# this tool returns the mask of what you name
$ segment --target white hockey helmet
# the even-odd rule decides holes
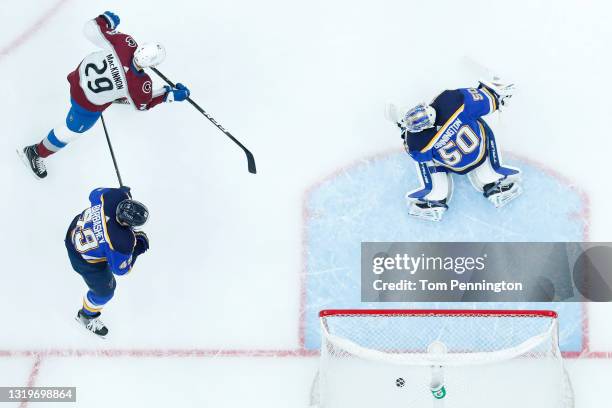
[[[165,48],[162,44],[158,43],[145,43],[138,47],[134,53],[133,59],[136,66],[140,68],[154,67],[158,65],[163,62],[166,56],[166,52]]]
[[[400,124],[412,133],[416,133],[434,126],[436,117],[436,112],[434,108],[424,103],[421,103],[415,107],[407,110]]]

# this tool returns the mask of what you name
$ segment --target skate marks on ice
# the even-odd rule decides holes
[[[415,167],[404,151],[393,150],[352,164],[323,179],[307,191],[304,198],[304,220],[303,243],[304,251],[302,315],[302,345],[307,349],[317,349],[320,344],[318,311],[327,308],[410,308],[406,303],[365,304],[360,302],[360,243],[364,241],[475,241],[499,242],[516,241],[582,241],[588,238],[589,209],[587,196],[564,177],[540,164],[516,155],[504,154],[505,162],[521,169],[524,189],[523,195],[503,208],[497,209],[473,188],[466,176],[453,175],[455,187],[449,210],[441,222],[436,223],[415,219],[408,215],[404,197],[406,192],[417,187]],[[540,303],[531,305],[513,304],[517,308],[554,308],[560,312],[561,347],[566,354],[578,355],[586,349],[586,319],[582,304],[567,303],[554,305]],[[439,305],[448,308],[475,308],[474,304],[455,304]],[[508,304],[481,304],[479,308],[509,308]],[[420,303],[411,306],[417,308],[433,307],[437,305]]]
[[[415,168],[411,159],[402,151],[394,151],[359,161],[327,177],[308,190],[304,200],[305,221],[311,245],[324,237],[318,233],[326,228],[335,231],[328,238],[334,242],[343,238],[378,241],[555,241],[582,240],[588,226],[588,202],[585,195],[562,176],[530,160],[506,153],[504,157],[507,164],[519,167],[522,171],[524,194],[502,209],[495,209],[482,195],[473,188],[465,176],[453,175],[455,187],[449,210],[439,224],[414,219],[408,215],[404,197],[406,192],[418,187]]]

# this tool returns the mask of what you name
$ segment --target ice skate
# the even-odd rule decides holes
[[[17,152],[20,157],[26,166],[31,170],[33,175],[38,179],[42,179],[46,177],[47,173],[43,158],[39,156],[35,145],[31,145],[21,149],[23,150],[18,149]]]
[[[440,201],[428,200],[415,200],[407,197],[408,213],[413,217],[429,221],[438,222],[442,220],[444,213],[449,209],[445,199]]]
[[[81,311],[83,310],[79,310],[75,319],[76,321],[86,329],[100,337],[103,338],[108,334],[108,330],[104,323],[99,318],[100,314],[99,313],[95,316],[88,316]]]
[[[516,182],[504,182],[501,180],[495,183],[490,183],[484,186],[484,190],[483,194],[496,208],[500,208],[506,205],[511,201],[518,197],[522,192],[521,186]]]

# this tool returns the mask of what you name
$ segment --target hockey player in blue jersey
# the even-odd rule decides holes
[[[67,232],[65,242],[72,268],[83,278],[89,289],[83,299],[83,307],[77,312],[76,320],[88,330],[101,337],[107,336],[108,329],[100,319],[101,311],[105,304],[109,302],[113,296],[116,285],[114,275],[124,275],[130,272],[138,257],[149,249],[149,242],[146,233],[133,230],[144,225],[148,218],[148,211],[145,205],[132,199],[129,187],[117,188],[99,188],[92,191],[89,196],[90,206],[74,218]]]
[[[445,91],[436,97],[431,104],[420,104],[410,110],[399,110],[392,104],[388,105],[386,116],[401,128],[401,134],[407,152],[416,162],[422,187],[406,194],[410,215],[432,221],[440,221],[448,208],[453,189],[452,174],[467,174],[473,186],[479,191],[496,207],[501,207],[520,195],[522,191],[520,184],[519,169],[501,165],[498,149],[493,132],[482,117],[491,113],[506,105],[514,93],[514,84],[507,84],[496,78],[490,81],[480,81],[478,88],[467,88]]]

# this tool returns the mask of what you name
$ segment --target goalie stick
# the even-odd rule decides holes
[[[190,98],[187,98],[187,101],[203,115],[221,131],[236,144],[242,149],[246,156],[248,165],[248,171],[253,174],[256,174],[256,165],[254,157],[252,153],[238,140],[228,131],[221,125],[209,114],[197,104]],[[153,67],[149,68],[154,72],[163,80],[169,85],[174,88],[175,84],[171,81],[164,75],[160,71]]]

